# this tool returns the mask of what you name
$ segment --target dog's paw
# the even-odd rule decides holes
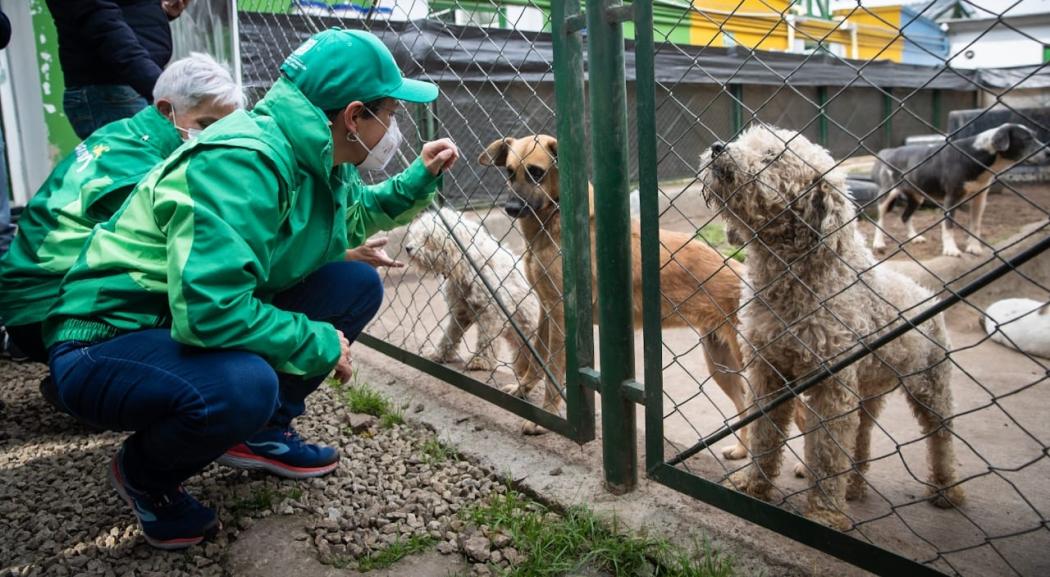
[[[867,485],[863,478],[858,475],[850,478],[847,487],[845,497],[847,501],[854,501],[863,499],[867,492]]]
[[[972,255],[980,256],[985,252],[984,248],[979,241],[971,241],[967,243],[965,251]]]
[[[840,531],[846,531],[851,528],[853,524],[849,517],[843,513],[837,511],[825,509],[812,509],[806,513],[806,517],[812,520]]]
[[[772,487],[770,483],[763,478],[760,474],[752,474],[751,468],[733,473],[727,480],[723,482],[723,486],[739,491],[761,500],[768,501]]]
[[[911,238],[911,242],[913,243],[920,244],[925,243],[927,242],[927,238],[921,234],[918,234]]]
[[[451,352],[447,353],[440,351],[434,351],[423,356],[429,360],[436,363],[443,364],[451,363],[459,360],[457,355]]]
[[[723,457],[728,460],[738,460],[747,457],[748,453],[747,447],[740,443],[724,448],[722,452]]]
[[[806,476],[807,469],[803,461],[798,461],[794,466],[793,471],[795,478],[805,478]]]
[[[493,360],[482,356],[476,355],[469,360],[465,367],[467,370],[476,371],[490,371],[496,368],[496,362]]]
[[[960,486],[954,486],[950,488],[940,490],[933,488],[929,488],[930,500],[931,504],[939,508],[951,508],[961,506],[965,501],[965,493]]]
[[[953,245],[947,245],[942,247],[942,255],[949,257],[961,257],[962,254],[958,247]]]
[[[880,239],[876,239],[873,243],[872,248],[874,252],[883,252],[886,248],[886,244],[884,240]]]
[[[527,392],[525,388],[518,384],[509,384],[501,387],[501,391],[510,395],[521,398],[526,398]]]
[[[525,421],[522,426],[521,431],[523,435],[532,436],[536,436],[546,434],[548,430],[537,424],[530,421]]]

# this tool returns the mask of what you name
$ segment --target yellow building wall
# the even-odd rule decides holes
[[[837,10],[833,12],[835,16],[845,18],[847,22],[858,25],[858,58],[866,60],[876,59],[902,62],[904,40],[899,34],[899,28],[901,24],[901,6],[883,6],[855,10],[849,9]]]
[[[728,32],[738,45],[757,49],[779,51],[787,50],[787,26],[780,15],[791,5],[791,0],[693,0],[692,5],[694,10],[690,12],[690,42],[695,45],[725,46],[724,32]]]

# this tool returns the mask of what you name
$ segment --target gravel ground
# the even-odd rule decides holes
[[[492,472],[457,457],[434,457],[423,448],[434,444],[435,432],[413,424],[384,428],[350,413],[330,387],[325,386],[312,397],[311,411],[296,423],[306,438],[340,444],[343,457],[338,470],[321,479],[290,481],[213,465],[187,483],[187,489],[205,503],[217,508],[225,527],[216,540],[180,553],[159,552],[145,543],[131,513],[105,481],[105,466],[125,435],[87,431],[71,418],[54,412],[39,396],[36,383],[47,373],[44,366],[0,361],[0,399],[7,404],[0,416],[0,577],[48,575],[61,576],[215,576],[231,574],[226,563],[227,546],[250,529],[256,519],[276,515],[296,515],[306,525],[300,539],[310,539],[322,560],[338,565],[353,565],[353,560],[414,536],[432,538],[441,554],[463,554],[474,563],[472,573],[488,575],[493,567],[480,561],[506,566],[516,555],[506,537],[478,527],[466,527],[456,512],[506,488]]]

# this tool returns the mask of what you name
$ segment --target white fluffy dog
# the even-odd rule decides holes
[[[542,377],[542,372],[517,332],[508,321],[482,279],[496,289],[496,296],[526,337],[532,340],[539,315],[539,303],[530,290],[520,258],[493,238],[481,224],[454,210],[443,208],[439,212],[425,212],[409,226],[404,246],[412,265],[421,270],[439,274],[444,278],[443,291],[449,310],[448,320],[437,350],[428,357],[437,362],[449,362],[457,359],[457,351],[467,329],[477,323],[477,344],[472,356],[465,365],[468,370],[492,370],[498,366],[494,348],[497,337],[502,337],[514,352],[513,368],[519,383],[503,388],[506,392],[525,397]]]
[[[856,226],[855,207],[848,196],[844,173],[837,172],[830,153],[794,132],[756,125],[729,144],[717,143],[701,157],[701,177],[707,202],[724,207],[729,231],[737,240],[747,240],[748,269],[742,316],[747,379],[759,404],[783,390],[785,383],[803,376],[889,329],[905,310],[932,295],[909,278],[876,264]],[[845,500],[861,498],[867,489],[864,475],[869,465],[871,432],[889,391],[902,389],[926,439],[930,472],[926,485],[936,506],[948,507],[962,503],[963,495],[956,478],[953,438],[948,419],[953,415],[947,332],[941,315],[909,332],[802,394],[805,437],[804,461],[817,486],[808,492],[808,516],[842,530],[851,526]],[[732,485],[756,497],[769,500],[773,478],[779,474],[785,434],[793,408],[786,402],[753,423],[750,442],[753,465],[733,476]]]

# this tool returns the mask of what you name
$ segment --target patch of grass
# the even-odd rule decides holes
[[[391,428],[398,425],[404,424],[404,409],[397,407],[391,407],[386,411],[384,412],[380,418],[380,426],[383,428]]]
[[[556,515],[541,505],[527,501],[513,491],[494,496],[486,503],[468,510],[464,518],[477,525],[484,524],[506,532],[524,559],[505,574],[509,577],[555,577],[589,568],[617,575],[651,575],[655,577],[727,577],[734,575],[731,560],[700,543],[690,550],[676,547],[663,540],[624,534],[618,531],[615,522],[611,526],[583,507],[570,508],[564,515]]]
[[[298,488],[292,488],[285,491],[279,490],[265,484],[248,496],[235,499],[228,507],[231,514],[236,517],[268,509],[287,498],[297,500],[302,497],[302,490]]]
[[[352,412],[371,415],[379,418],[381,427],[388,428],[404,423],[404,409],[397,406],[368,384],[360,382],[355,374],[350,383],[343,385],[333,379],[328,382],[336,390]]]
[[[387,568],[407,556],[427,550],[436,544],[438,540],[428,535],[423,536],[413,536],[406,541],[396,540],[384,549],[361,558],[357,562],[357,569],[362,572],[367,572],[377,569]]]
[[[455,450],[435,437],[424,442],[421,448],[423,453],[423,461],[428,464],[433,465],[443,463],[455,455]]]
[[[735,246],[729,243],[724,224],[720,222],[716,222],[712,221],[697,230],[695,237],[700,240],[704,241],[728,258],[731,258],[740,262],[744,262],[746,258],[746,249]]]

